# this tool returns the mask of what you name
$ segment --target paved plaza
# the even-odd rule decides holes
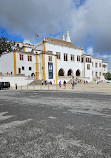
[[[66,91],[43,91],[39,90],[26,91],[22,90],[22,91],[5,90],[0,92],[0,158],[111,158],[111,94],[93,93],[84,92]]]

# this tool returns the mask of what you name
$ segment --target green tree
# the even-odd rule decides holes
[[[111,80],[111,72],[110,74],[109,72],[105,74],[105,79],[107,80]]]
[[[2,54],[4,52],[11,52],[12,50],[13,42],[12,41],[8,41],[8,39],[4,37],[1,36],[0,39],[0,54]]]

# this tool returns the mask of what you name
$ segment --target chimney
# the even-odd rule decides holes
[[[63,34],[63,41],[65,41],[65,36]]]
[[[68,42],[72,42],[71,41],[69,34],[69,31],[67,31],[66,37],[66,41]]]

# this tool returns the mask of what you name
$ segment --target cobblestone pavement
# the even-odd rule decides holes
[[[0,91],[0,158],[111,158],[111,95],[101,94],[72,92],[64,91],[66,92],[58,91],[7,91],[3,90],[5,91]]]

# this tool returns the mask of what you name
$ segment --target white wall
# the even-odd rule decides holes
[[[82,51],[78,49],[72,48],[68,46],[62,46],[58,44],[46,43],[46,50],[48,51],[52,51],[54,55],[55,54],[57,53],[55,52],[59,52],[61,53],[61,57],[60,61],[58,58],[57,63],[57,72],[62,68],[64,69],[66,77],[67,75],[67,73],[69,69],[72,69],[75,76],[77,70],[80,69],[78,70],[82,71],[82,66],[81,62],[77,62],[77,55],[81,55],[82,53]],[[67,53],[68,55],[68,61],[64,61],[64,53]],[[71,61],[70,59],[70,55],[73,54],[75,58],[75,61]]]
[[[38,57],[39,67],[39,79],[42,80],[43,78],[43,68],[42,70],[43,64],[42,59],[42,55],[41,53]]]
[[[32,48],[30,47],[25,47],[25,52],[31,52],[32,50]]]
[[[102,75],[101,75],[101,77],[99,73],[101,72],[101,74],[102,74],[102,59],[93,58],[92,60],[93,64],[92,69],[94,76],[92,77],[96,77],[95,73],[97,72],[98,75],[96,76],[102,78]],[[95,64],[96,62],[98,66],[96,67],[95,68]],[[101,63],[101,67],[99,67],[99,63]]]
[[[85,63],[85,77],[89,77],[91,82],[92,78],[92,63]],[[90,70],[87,69],[87,64],[91,65],[90,66]]]
[[[19,47],[23,47],[24,44],[21,42],[15,42],[15,46],[17,46],[18,43],[19,45]]]
[[[36,72],[36,56],[33,54],[20,53],[16,52],[16,59],[17,73],[18,75],[19,71],[18,73],[18,68],[21,68],[21,74],[25,74],[25,76],[31,75],[31,74]],[[32,61],[28,61],[28,56],[32,56]],[[23,62],[21,59],[20,61],[20,54],[24,55],[23,56],[23,60],[24,58]],[[23,70],[22,71],[22,67],[23,65],[25,69]],[[31,69],[33,70],[29,70],[29,67],[33,68]]]
[[[10,73],[12,73],[10,72],[14,73],[14,59],[13,52],[9,52],[11,53],[2,54],[0,58],[0,72],[4,73],[8,73],[6,72]]]
[[[32,78],[33,79],[29,79],[26,77],[14,77],[10,76],[12,77],[0,77],[0,82],[10,82],[11,87],[12,86],[15,86],[16,83],[18,86],[30,84],[34,79]]]
[[[44,50],[44,45],[42,41],[41,43],[40,43],[36,46],[34,47],[38,50]]]

